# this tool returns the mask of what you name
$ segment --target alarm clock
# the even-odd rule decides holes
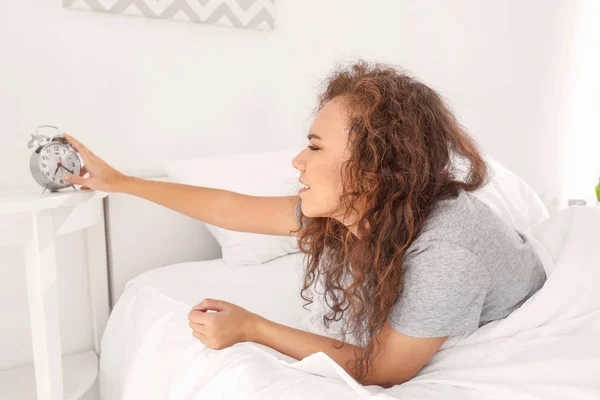
[[[28,144],[28,148],[35,148],[30,158],[30,170],[34,180],[44,188],[43,194],[48,189],[52,192],[57,192],[58,190],[70,187],[77,191],[74,185],[67,182],[64,178],[65,173],[79,176],[81,168],[81,162],[77,153],[57,127],[50,125],[41,125],[36,128],[36,134],[31,134],[31,138]]]

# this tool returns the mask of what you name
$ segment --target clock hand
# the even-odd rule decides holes
[[[71,170],[67,169],[62,163],[62,161],[59,157],[59,163],[57,169],[57,171],[59,167],[61,167],[68,171],[72,174],[74,174]],[[55,173],[56,175],[56,170]]]
[[[63,165],[61,165],[62,168],[66,170],[72,174],[74,174],[74,172],[70,170]]]

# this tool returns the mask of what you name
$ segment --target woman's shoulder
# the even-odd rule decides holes
[[[517,233],[494,213],[488,206],[471,193],[461,190],[455,198],[441,200],[427,217],[419,234],[413,243],[412,250],[417,249],[423,244],[429,241],[444,241],[465,249],[477,254],[482,242],[493,240],[499,237],[516,235]]]
[[[425,221],[420,236],[421,240],[439,238],[451,239],[447,234],[471,225],[475,221],[482,216],[485,212],[479,203],[480,201],[469,193],[461,189],[455,198],[446,199],[438,201],[434,208],[427,217]]]

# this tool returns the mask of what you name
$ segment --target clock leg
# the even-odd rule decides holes
[[[28,300],[29,305],[33,353],[37,395],[37,399],[50,400],[63,400],[64,396],[63,387],[62,358],[58,309],[54,233],[52,215],[47,211],[34,211],[32,217],[33,239],[24,246]]]

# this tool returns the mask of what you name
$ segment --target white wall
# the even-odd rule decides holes
[[[567,118],[568,124],[564,141],[566,158],[562,172],[565,185],[564,192],[569,194],[569,198],[577,198],[586,200],[590,204],[596,202],[594,187],[600,178],[600,130],[598,126],[598,117],[600,113],[600,101],[597,96],[600,91],[600,1],[594,0],[579,0],[575,33],[576,40],[573,45],[572,58],[571,62],[573,66],[569,75],[567,99]]]
[[[459,119],[489,153],[527,180],[551,207],[553,199],[563,202],[563,183],[560,179],[565,157],[561,150],[565,124],[564,101],[575,3],[558,0],[501,1],[457,0],[451,2],[383,0],[371,1],[277,0],[276,30],[266,32],[62,9],[61,1],[17,0],[0,2],[0,128],[2,132],[0,158],[8,168],[0,172],[0,187],[30,184],[28,137],[37,124],[54,124],[79,139],[110,164],[128,174],[146,177],[163,175],[161,159],[202,154],[279,149],[304,143],[319,85],[337,61],[356,57],[398,64],[440,91],[448,100]],[[0,248],[0,369],[31,362],[31,350],[21,248]],[[83,255],[67,253],[69,241],[76,247],[83,238],[77,234],[59,239],[59,280],[63,349],[66,354],[91,347],[91,328],[88,323]]]

